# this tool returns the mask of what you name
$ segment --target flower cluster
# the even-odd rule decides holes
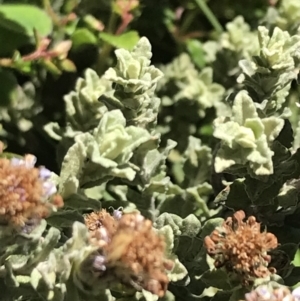
[[[296,301],[300,301],[300,292],[299,287],[295,289],[291,292],[287,287],[282,286],[278,286],[278,287],[273,289],[272,287],[265,285],[261,285],[254,290],[249,293],[248,292],[245,296],[245,300],[248,301]]]
[[[21,159],[14,158],[10,160],[5,158],[0,158],[0,222],[8,224],[18,227],[22,227],[30,220],[36,220],[38,221],[50,215],[50,213],[63,205],[63,199],[58,195],[56,195],[56,186],[50,180],[51,172],[47,169],[43,167],[37,168],[34,167],[36,159],[33,155],[25,155],[25,157]],[[51,196],[51,202],[48,201]]]
[[[96,213],[92,213],[84,218],[91,234],[91,242],[99,246],[99,255],[95,257],[94,263],[94,267],[99,273],[99,277],[104,276],[108,274],[113,275],[114,278],[125,285],[130,286],[138,290],[145,289],[161,297],[165,294],[169,281],[166,271],[173,269],[173,262],[164,257],[165,247],[164,239],[156,233],[152,226],[152,222],[146,219],[138,213],[133,213],[121,215],[119,211],[115,211],[113,217],[104,210]]]
[[[205,237],[204,243],[209,255],[215,259],[214,263],[216,268],[224,267],[229,272],[233,272],[239,275],[242,279],[244,284],[249,284],[254,278],[263,278],[267,277],[271,274],[276,272],[274,268],[268,268],[271,258],[271,256],[266,253],[269,251],[276,248],[278,244],[277,239],[273,234],[265,232],[260,232],[261,228],[259,223],[257,223],[255,217],[251,215],[244,223],[245,213],[242,211],[237,211],[232,218],[230,217],[226,219],[221,227],[216,228],[210,235]]]
[[[115,211],[121,214],[121,216],[120,216],[115,213],[112,217],[109,213],[104,209],[98,212],[93,212],[85,216],[85,222],[86,226],[87,226],[92,238],[92,241],[101,247],[102,247],[107,244],[107,242],[111,240],[113,234],[116,232],[118,219],[122,216],[121,212],[117,210]]]

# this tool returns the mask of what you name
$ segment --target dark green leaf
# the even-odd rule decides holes
[[[284,279],[285,285],[290,286],[292,286],[298,283],[299,281],[300,283],[300,267],[295,267],[287,278]]]
[[[22,4],[2,4],[0,7],[0,27],[8,29],[12,32],[26,35],[30,37],[34,37],[34,30],[37,30],[40,36],[44,37],[50,34],[52,30],[52,22],[49,16],[42,10],[35,6]]]
[[[230,291],[218,291],[213,297],[210,301],[220,301],[229,300],[232,294],[232,292]]]
[[[293,130],[290,121],[287,119],[283,120],[285,121],[284,126],[279,135],[276,139],[278,141],[284,146],[287,148],[290,148],[292,145],[294,138],[293,134]]]
[[[65,199],[64,201],[65,205],[65,208],[69,207],[70,208],[78,210],[89,210],[91,209],[96,210],[100,210],[101,208],[101,202],[98,202],[100,201],[85,197],[84,195],[74,194]]]
[[[227,290],[231,289],[231,286],[229,281],[228,276],[226,272],[220,269],[217,270],[207,271],[202,275],[201,280],[203,282],[209,287],[211,286],[220,289]]]
[[[227,207],[234,210],[240,210],[250,208],[248,207],[252,205],[251,201],[248,196],[245,189],[245,182],[239,179],[233,182],[229,187],[230,191],[225,202],[226,207]]]
[[[48,219],[47,217],[47,223],[54,227],[58,228],[59,229],[70,227],[72,226],[75,221],[78,221],[84,223],[84,219],[82,215],[76,211],[75,210],[73,211],[63,211],[52,214]]]
[[[0,107],[3,106],[7,106],[12,102],[17,100],[18,94],[18,84],[16,79],[12,72],[4,70],[0,70],[0,84],[1,82],[0,89],[0,93],[1,97],[0,102]]]
[[[72,42],[72,50],[76,51],[77,50],[81,47],[83,46],[90,45],[96,45],[97,43],[97,39],[95,35],[89,30],[85,28],[79,28],[81,29],[77,29],[73,34],[71,38]]]
[[[277,249],[284,251],[288,256],[291,261],[293,260],[298,249],[299,245],[299,244],[292,243],[288,243],[283,245],[282,245]]]
[[[237,301],[244,300],[245,296],[246,293],[248,292],[246,288],[241,288],[239,289],[235,289],[232,294],[229,300],[230,301]]]
[[[248,195],[252,203],[256,205],[262,205],[260,206],[266,205],[273,204],[273,199],[277,196],[282,185],[282,183],[278,182],[272,182],[272,181],[271,177],[268,182],[265,183],[256,179],[250,177],[246,177],[245,183],[247,195]]]
[[[0,46],[1,44],[0,51],[0,56],[5,57],[9,57],[13,55],[14,51],[24,45],[29,44],[30,40],[26,35],[16,32],[14,32],[7,28],[3,27],[2,28],[0,23]],[[8,44],[7,40],[8,41],[10,42]]]
[[[278,240],[280,243],[281,244],[291,243],[291,242],[295,243],[299,243],[300,241],[300,229],[298,228],[292,227],[288,225],[288,221],[290,220],[292,216],[288,216],[286,219],[284,228],[282,227],[268,226],[268,232],[274,233],[278,239]],[[299,220],[300,219],[299,215],[295,218],[296,220],[297,218],[299,227],[300,227]]]

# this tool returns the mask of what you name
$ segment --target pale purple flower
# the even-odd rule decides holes
[[[292,293],[292,294],[295,299],[295,301],[300,301],[300,286],[299,286],[293,290]]]
[[[51,176],[51,171],[45,168],[45,167],[41,167],[39,168],[40,172],[40,178],[44,180],[46,180],[50,178]]]
[[[105,271],[106,270],[105,261],[105,257],[101,255],[97,255],[94,259],[93,266],[96,269],[101,271]]]
[[[115,219],[119,220],[122,216],[123,214],[121,210],[120,209],[119,207],[118,209],[113,211],[113,215]]]

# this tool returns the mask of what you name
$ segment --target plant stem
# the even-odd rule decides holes
[[[223,29],[221,25],[213,13],[207,5],[205,1],[203,0],[195,0],[196,3],[205,15],[206,17],[210,22],[214,28],[218,33],[222,33],[223,31]]]
[[[43,0],[43,6],[45,10],[48,14],[52,20],[55,26],[59,27],[60,24],[59,19],[53,10],[51,6],[51,4],[49,0]]]
[[[187,30],[193,21],[196,14],[196,13],[197,12],[193,11],[189,13],[184,20],[182,26],[180,27],[180,31],[181,35],[184,35]]]

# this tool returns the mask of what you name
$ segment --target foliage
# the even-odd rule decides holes
[[[299,300],[300,267],[299,263],[300,223],[300,128],[299,109],[300,31],[300,5],[298,0],[233,1],[203,0],[153,1],[125,0],[49,0],[38,1],[16,0],[0,0],[0,7],[0,243],[0,300],[13,301],[148,300],[212,300]]]

